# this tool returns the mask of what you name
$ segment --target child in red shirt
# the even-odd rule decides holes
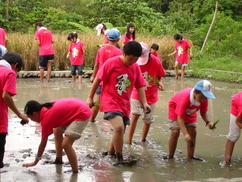
[[[158,51],[159,49],[159,45],[154,43],[155,44],[152,44],[150,51],[150,53],[157,57],[158,59],[159,57]]]
[[[131,112],[132,114],[131,119],[131,123],[129,131],[129,144],[132,144],[132,140],[138,119],[139,119],[140,115],[144,114],[143,121],[144,122],[142,136],[142,142],[145,142],[149,131],[150,126],[153,121],[153,113],[155,108],[155,104],[158,100],[158,89],[163,91],[164,87],[161,77],[162,78],[166,73],[159,59],[153,55],[149,53],[148,47],[145,43],[141,42],[142,50],[142,56],[138,59],[137,63],[140,67],[141,71],[146,82],[145,95],[146,93],[146,99],[151,108],[151,112],[148,113],[144,113],[137,90],[135,88],[132,93],[131,106]]]
[[[73,32],[69,34],[67,39],[71,42],[70,46],[69,47],[67,55],[67,60],[70,56],[71,68],[71,72],[72,78],[75,82],[76,78],[76,71],[77,69],[78,73],[79,82],[82,83],[83,68],[84,60],[84,43],[79,40],[76,32]]]
[[[7,47],[7,36],[5,30],[2,28],[0,28],[0,45]]]
[[[210,129],[214,129],[214,123],[210,122],[207,115],[208,105],[208,99],[214,99],[215,97],[211,91],[212,85],[209,81],[205,80],[201,80],[196,84],[194,88],[187,88],[182,90],[178,92],[170,99],[169,104],[169,116],[171,133],[169,141],[169,154],[168,158],[173,159],[176,148],[178,139],[180,134],[180,129],[183,134],[188,146],[187,157],[190,159],[195,159],[194,154],[196,139],[196,128],[197,116],[196,111],[200,110],[201,117],[209,128]]]
[[[101,109],[104,113],[104,119],[109,120],[114,130],[113,136],[110,143],[108,151],[108,155],[116,155],[119,164],[124,162],[122,153],[123,147],[123,140],[125,128],[128,123],[129,125],[130,105],[130,99],[131,93],[134,87],[136,87],[138,91],[141,101],[141,102],[146,112],[150,108],[146,101],[144,87],[146,85],[139,67],[136,63],[138,59],[142,52],[142,48],[140,44],[134,41],[129,41],[124,47],[123,51],[124,51],[123,55],[114,57],[107,60],[99,71],[95,79],[89,94],[87,101],[91,107],[93,104],[93,97],[96,90],[101,81],[103,86],[101,94]]]
[[[27,103],[24,110],[28,117],[33,121],[40,123],[42,128],[42,133],[41,142],[38,148],[38,151],[34,162],[30,163],[23,164],[24,167],[29,167],[37,165],[42,156],[46,146],[48,140],[48,136],[54,133],[55,138],[56,152],[56,157],[55,164],[62,164],[62,154],[64,149],[70,162],[72,169],[73,173],[78,173],[78,167],[76,154],[72,146],[75,140],[79,139],[88,122],[90,117],[92,113],[88,105],[79,99],[75,98],[69,98],[67,99],[61,99],[53,101],[50,103],[40,104],[39,102],[32,100]],[[65,135],[63,138],[63,134]]]
[[[135,28],[134,24],[130,23],[131,24],[128,24],[126,33],[124,34],[123,39],[123,44],[125,44],[130,41],[134,41],[135,39]]]
[[[181,65],[181,78],[184,79],[185,73],[185,69],[187,65],[188,67],[188,62],[190,62],[190,60],[188,54],[189,49],[190,51],[190,56],[192,56],[192,49],[188,41],[184,39],[183,39],[182,35],[178,34],[176,34],[174,35],[174,39],[176,42],[175,47],[175,51],[168,55],[168,56],[172,56],[172,55],[176,54],[176,59],[174,69],[175,67],[175,78],[178,79],[178,66]]]

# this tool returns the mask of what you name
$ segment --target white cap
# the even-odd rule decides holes
[[[147,63],[149,59],[149,50],[147,44],[143,43],[145,42],[140,42],[140,44],[142,48],[142,53],[138,60],[137,61],[138,66],[139,65],[143,65],[147,64]]]

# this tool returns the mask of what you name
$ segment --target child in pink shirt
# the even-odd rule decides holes
[[[157,57],[158,59],[159,57],[158,51],[159,49],[159,45],[154,43],[154,45],[153,43],[150,49],[150,53]]]
[[[139,67],[136,63],[137,59],[142,54],[142,48],[139,42],[131,41],[124,45],[124,51],[123,55],[111,58],[107,60],[99,71],[95,79],[88,97],[88,102],[91,107],[93,104],[93,97],[96,90],[101,81],[103,86],[101,94],[101,111],[105,112],[104,115],[104,119],[109,120],[114,130],[113,136],[110,143],[108,151],[108,155],[116,155],[118,162],[118,164],[122,164],[124,162],[122,153],[123,147],[123,138],[126,125],[129,124],[130,106],[130,99],[131,93],[134,87],[137,88],[140,98],[142,104],[146,112],[150,108],[146,101],[144,87],[146,85]]]
[[[48,136],[54,133],[55,137],[56,153],[56,157],[55,164],[62,164],[62,150],[64,149],[70,162],[72,169],[73,173],[78,173],[78,167],[76,154],[72,146],[75,140],[79,139],[88,122],[90,117],[92,113],[88,105],[79,99],[75,98],[69,98],[67,99],[61,99],[53,101],[50,103],[41,104],[38,102],[33,100],[28,102],[25,107],[25,112],[30,119],[41,124],[42,130],[42,135],[41,140],[36,157],[34,162],[25,164],[23,164],[24,167],[28,167],[35,166],[39,161],[45,149],[48,140]],[[63,133],[65,135],[63,138]]]
[[[232,97],[231,106],[230,119],[229,132],[227,136],[227,140],[225,148],[224,160],[224,164],[223,165],[229,166],[231,162],[231,159],[235,143],[236,143],[240,136],[241,131],[242,127],[242,92],[240,92],[238,93]]]
[[[135,28],[134,24],[130,23],[131,24],[128,24],[126,33],[124,34],[123,39],[123,44],[125,44],[130,41],[134,41],[135,39]]]
[[[36,23],[36,25],[35,27],[37,31],[36,30],[35,36],[35,40],[37,40],[39,44],[39,62],[40,76],[40,80],[43,81],[44,77],[44,70],[47,69],[47,80],[50,81],[51,75],[51,63],[53,62],[54,56],[53,40],[53,36],[52,32],[42,25],[42,23]]]
[[[0,45],[2,45],[6,47],[7,47],[7,38],[5,30],[2,28],[0,28]]]
[[[142,136],[142,142],[145,142],[150,126],[153,121],[153,113],[155,108],[155,104],[158,100],[158,89],[163,91],[164,87],[164,86],[161,78],[166,74],[161,63],[159,59],[153,55],[149,53],[148,47],[145,43],[141,42],[142,50],[142,56],[138,59],[137,63],[140,67],[141,71],[146,82],[145,95],[146,93],[146,99],[151,108],[151,112],[147,113],[144,113],[140,99],[139,95],[138,94],[137,89],[134,88],[133,93],[132,91],[131,108],[132,115],[131,118],[131,123],[129,131],[129,144],[132,144],[132,140],[136,125],[139,118],[142,113],[144,114],[143,121],[144,122]]]
[[[83,62],[84,56],[84,43],[79,40],[76,32],[73,32],[69,34],[67,39],[71,42],[71,43],[68,50],[67,57],[68,59],[70,56],[71,68],[71,72],[72,78],[75,82],[76,78],[76,71],[77,69],[78,73],[79,82],[82,83],[83,68],[84,60]]]
[[[190,45],[187,40],[183,39],[182,35],[178,34],[176,34],[174,35],[174,39],[176,42],[175,47],[175,51],[168,55],[168,56],[172,56],[172,55],[176,54],[175,69],[175,78],[178,79],[178,66],[181,65],[181,78],[184,79],[185,71],[185,67],[188,66],[188,62],[190,62],[190,60],[188,54],[189,49],[190,51],[190,56],[192,56],[192,49]]]
[[[16,93],[16,72],[20,71],[23,64],[22,58],[17,54],[15,53],[8,53],[3,56],[2,60],[0,60],[0,113],[0,168],[4,167],[3,159],[4,157],[6,138],[6,136],[8,132],[8,108],[10,108],[20,119],[28,121],[28,119],[24,114],[20,113],[15,104],[12,98]]]
[[[115,29],[113,29],[109,30],[107,37],[108,36],[109,43],[106,45],[100,48],[97,53],[93,73],[90,79],[91,82],[93,82],[94,78],[95,78],[98,71],[108,59],[113,57],[122,55],[122,50],[116,47],[116,46],[120,39],[120,35],[119,31]],[[93,114],[91,118],[91,122],[95,122],[95,119],[98,113],[99,109],[100,98],[101,90],[101,85],[99,85],[95,95],[94,103],[99,103],[94,105],[92,108]]]
[[[196,129],[197,115],[196,113],[199,109],[202,118],[205,122],[209,129],[213,129],[215,127],[213,123],[209,121],[207,114],[208,106],[208,99],[214,99],[215,97],[211,91],[212,85],[209,81],[205,80],[201,80],[196,84],[194,88],[187,88],[182,90],[178,92],[170,99],[169,104],[169,116],[171,133],[169,141],[169,159],[173,159],[176,148],[178,139],[180,134],[180,129],[184,136],[186,143],[187,141],[188,150],[187,157],[190,159],[195,159],[194,154],[196,139]]]

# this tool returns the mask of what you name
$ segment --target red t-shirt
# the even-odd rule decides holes
[[[52,55],[54,54],[53,41],[53,36],[51,31],[45,28],[41,28],[36,32],[35,36],[35,40],[38,40],[39,42],[39,54],[40,56],[47,55]]]
[[[231,114],[232,114],[237,117],[242,119],[242,92],[240,92],[238,93],[232,97],[231,106]]]
[[[140,65],[140,68],[144,78],[146,82],[146,90],[145,90],[147,102],[150,104],[152,103],[156,103],[158,100],[158,79],[159,77],[163,77],[166,73],[159,59],[153,55],[151,53],[150,56],[148,63],[144,65]],[[138,100],[140,100],[137,89],[134,88],[133,92],[132,93],[132,98]]]
[[[70,59],[71,63],[71,65],[80,65],[84,63],[83,59],[84,57],[84,46],[83,42],[79,41],[75,42],[77,43],[71,43],[69,47],[69,51],[71,55]]]
[[[0,45],[6,46],[5,45],[6,33],[4,29],[2,28],[0,28]]]
[[[12,70],[4,66],[0,66],[0,104],[0,133],[8,133],[8,107],[2,97],[4,91],[9,93],[12,96],[16,95],[16,73]]]
[[[199,110],[202,112],[207,112],[208,108],[208,99],[201,103],[197,102],[194,98],[194,94],[193,93],[194,89],[192,88],[187,88],[178,92],[170,99],[169,104],[169,110],[168,114],[169,116],[169,120],[176,120],[177,122],[177,116],[181,116],[183,119],[185,124],[186,123],[195,123],[197,120],[197,116],[196,112]]]
[[[151,54],[159,58],[159,55],[157,51],[152,53]]]
[[[190,61],[189,58],[188,54],[188,50],[190,47],[190,45],[187,40],[183,40],[180,42],[176,42],[175,48],[176,48],[177,53],[176,57],[176,61],[182,64],[186,64]]]
[[[134,87],[139,88],[145,86],[145,82],[140,69],[136,63],[131,65],[127,65],[121,60],[120,56],[116,56],[107,60],[98,72],[97,77],[99,80],[103,81],[103,86],[101,94],[101,106],[100,110],[103,112],[107,112],[118,111],[123,113],[128,118],[130,114],[130,98],[132,91]]]
[[[102,47],[98,50],[96,57],[96,63],[98,63],[98,68],[100,69],[106,60],[113,57],[122,55],[122,50],[116,47],[116,46],[111,45],[107,45]]]
[[[45,139],[50,135],[53,133],[53,128],[61,127],[64,126],[68,126],[71,122],[76,121],[84,121],[88,119],[89,119],[92,114],[92,112],[88,105],[79,99],[75,98],[68,98],[66,99],[61,99],[53,101],[54,105],[50,108],[42,108],[40,112],[40,118],[42,129],[42,138]]]
[[[130,34],[130,38],[127,37],[127,31],[123,36],[123,42],[124,44],[130,41],[134,41],[134,39],[133,34]]]

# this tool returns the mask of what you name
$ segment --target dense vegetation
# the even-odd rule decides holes
[[[145,0],[58,0],[0,0],[0,27],[6,28],[8,32],[24,32],[33,33],[34,29],[32,25],[36,22],[41,22],[50,29],[56,33],[66,33],[73,30],[86,33],[94,33],[94,27],[99,23],[107,23],[109,27],[117,27],[121,32],[125,31],[127,23],[131,22],[135,24],[137,29],[137,35],[144,35],[155,36],[159,38],[172,35],[175,33],[180,33],[193,42],[194,48],[194,56],[192,66],[196,68],[213,68],[241,72],[242,68],[242,48],[241,44],[242,40],[242,0],[219,0],[219,7],[215,23],[213,27],[204,51],[202,55],[199,52],[205,37],[213,16],[216,0]]]

